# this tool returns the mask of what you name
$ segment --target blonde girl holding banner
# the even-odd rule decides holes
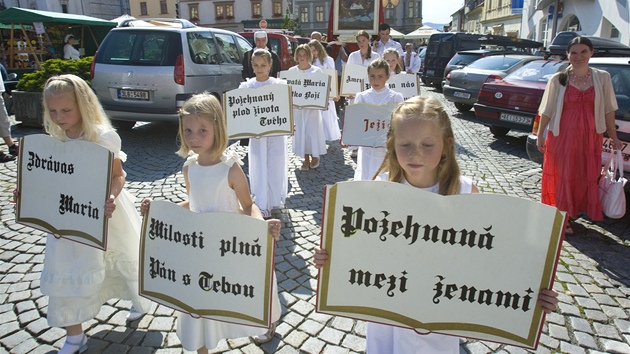
[[[252,194],[255,199],[255,203],[259,207],[264,218],[270,217],[272,208],[283,207],[288,193],[288,161],[287,136],[275,136],[254,138],[250,139],[249,148],[249,174]],[[270,76],[270,71],[273,65],[271,53],[265,49],[255,49],[252,55],[251,64],[255,76],[240,84],[239,88],[257,88],[274,84],[286,84],[286,81]]]
[[[59,75],[47,80],[43,91],[44,103],[44,126],[47,133],[61,141],[84,140],[103,146],[114,154],[110,195],[104,204],[104,215],[109,219],[107,251],[101,250],[49,234],[47,238],[44,265],[40,281],[41,292],[49,296],[47,311],[48,324],[53,327],[65,327],[67,335],[66,340],[59,353],[63,354],[82,353],[88,350],[88,341],[81,324],[92,319],[99,313],[103,303],[113,298],[132,300],[132,308],[127,317],[128,321],[136,320],[149,310],[151,302],[138,296],[138,264],[141,221],[134,205],[134,197],[124,189],[125,173],[121,167],[127,156],[121,150],[121,139],[115,131],[92,90],[84,80],[74,75]],[[19,191],[14,191],[14,198],[19,197]]]
[[[225,153],[228,142],[227,128],[221,105],[216,97],[207,93],[201,93],[193,96],[184,103],[179,114],[179,138],[181,145],[177,155],[188,158],[182,170],[188,199],[178,204],[196,213],[217,212],[228,212],[241,213],[263,220],[260,209],[253,203],[246,178],[237,156]],[[217,321],[209,319],[199,318],[183,313],[178,313],[177,334],[184,349],[203,354],[208,353],[208,348],[215,348],[222,338],[234,338],[254,335],[254,342],[261,343],[271,341],[275,332],[275,324],[280,318],[281,310],[277,290],[277,283],[274,275],[272,295],[272,326],[268,329]],[[280,233],[280,221],[276,219],[267,220],[270,234],[278,241]],[[141,205],[141,213],[145,216],[151,200],[146,198]]]
[[[394,48],[387,48],[383,53],[383,59],[388,63],[391,75],[395,75],[401,73],[403,70],[401,66],[399,61],[400,55],[396,49]]]
[[[402,103],[393,112],[387,137],[386,148],[387,152],[382,164],[374,177],[383,172],[384,179],[396,183],[400,183],[443,195],[478,193],[479,191],[470,178],[462,176],[455,156],[455,141],[448,113],[437,99],[417,96]],[[388,325],[368,322],[366,336],[366,352],[372,354],[399,354],[412,353],[435,354],[459,354],[459,338],[435,333],[419,334],[415,330]],[[546,313],[552,312],[557,306],[557,295],[555,291],[546,289],[540,292],[539,301]],[[321,268],[328,260],[327,251],[316,246],[314,258],[316,268]]]
[[[322,111],[322,116],[325,139],[327,141],[334,141],[340,139],[341,135],[336,107],[333,99],[330,98],[327,111]],[[321,69],[328,69],[335,70],[335,64],[332,58],[327,54],[325,49],[321,43],[317,40],[311,40],[308,44],[311,50],[313,58],[311,64]]]

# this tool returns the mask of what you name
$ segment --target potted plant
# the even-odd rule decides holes
[[[92,61],[92,56],[76,60],[50,59],[41,64],[41,69],[30,73],[24,74],[17,84],[16,89],[12,91],[13,105],[16,120],[21,121],[24,126],[41,127],[43,126],[42,92],[46,81],[52,76],[66,74],[73,74],[85,79],[89,84],[90,74],[90,68]]]

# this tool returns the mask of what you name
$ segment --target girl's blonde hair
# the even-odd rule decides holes
[[[297,63],[298,61],[298,53],[300,50],[304,50],[307,54],[309,63],[313,61],[313,58],[312,53],[308,44],[300,44],[296,49],[294,55],[294,59]]]
[[[402,182],[404,175],[404,171],[398,162],[395,147],[395,131],[397,124],[400,120],[407,119],[425,120],[433,122],[438,125],[442,133],[443,145],[443,149],[442,156],[437,168],[439,188],[438,194],[443,195],[453,195],[458,193],[460,188],[460,170],[455,155],[455,151],[454,136],[449,116],[438,99],[430,97],[425,97],[415,96],[398,105],[392,114],[390,125],[387,135],[386,146],[386,155],[382,164],[376,173],[374,178],[382,172],[389,172],[389,181]]]
[[[383,57],[381,58],[385,59],[385,55],[390,54],[395,54],[397,60],[401,59],[400,58],[400,55],[398,51],[394,48],[387,48],[383,53]],[[397,62],[394,70],[396,74],[398,74],[403,71],[403,69],[399,62]]]
[[[356,34],[355,38],[357,41],[359,37],[365,37],[369,42],[371,39],[371,35],[365,30],[361,30]],[[368,47],[368,52],[366,58],[369,59],[371,58],[372,48],[370,44]]]
[[[273,63],[273,61],[271,53],[266,49],[256,48],[252,54],[252,62],[254,57],[260,57],[265,58],[270,65],[274,64]]]
[[[380,58],[373,61],[368,65],[367,70],[369,76],[370,71],[376,69],[382,69],[386,70],[387,77],[388,76],[390,76],[390,70],[389,65],[384,59]]]
[[[313,57],[312,63],[314,64],[316,60],[317,59],[319,59],[320,63],[323,65],[328,55],[325,49],[319,40],[312,40],[308,43],[309,47],[313,47],[318,51],[317,58],[314,58]]]
[[[217,98],[207,92],[194,95],[185,101],[179,113],[179,119],[178,140],[180,144],[180,149],[176,152],[180,156],[185,157],[189,156],[191,149],[187,144],[184,138],[184,134],[182,121],[184,117],[190,116],[194,116],[198,119],[205,120],[213,125],[214,135],[213,148],[211,156],[212,160],[221,158],[228,144],[228,140],[226,123],[223,116],[222,106]]]
[[[44,127],[47,133],[56,138],[65,141],[67,137],[63,129],[53,122],[50,116],[50,112],[46,103],[48,99],[52,99],[52,96],[61,95],[67,95],[73,99],[77,104],[81,119],[81,135],[84,140],[92,142],[97,142],[100,131],[104,131],[114,130],[98,99],[92,90],[86,82],[78,76],[69,74],[50,77],[46,82],[43,89]]]

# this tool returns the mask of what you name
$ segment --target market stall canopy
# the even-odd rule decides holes
[[[39,68],[40,62],[49,58],[62,57],[64,40],[67,34],[71,34],[78,40],[77,44],[82,55],[89,56],[94,55],[100,43],[110,30],[116,26],[117,22],[81,15],[53,12],[12,7],[0,12],[0,24],[8,25],[12,28],[10,38],[3,38],[9,45],[10,59],[9,68]],[[34,23],[42,23],[45,31],[44,37],[39,31],[36,35],[27,30],[32,27]],[[26,47],[19,48],[14,45],[19,41],[26,43]]]
[[[430,38],[432,34],[441,32],[429,26],[425,25],[405,35],[405,39],[426,39]]]
[[[407,37],[402,33],[392,28],[390,30],[390,36],[395,39],[403,39]]]

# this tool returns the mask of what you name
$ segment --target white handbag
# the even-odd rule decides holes
[[[626,210],[626,201],[624,187],[627,181],[623,176],[623,162],[621,152],[615,153],[614,149],[610,154],[608,161],[602,170],[599,182],[599,186],[600,200],[603,213],[609,218],[618,219],[624,217]]]

